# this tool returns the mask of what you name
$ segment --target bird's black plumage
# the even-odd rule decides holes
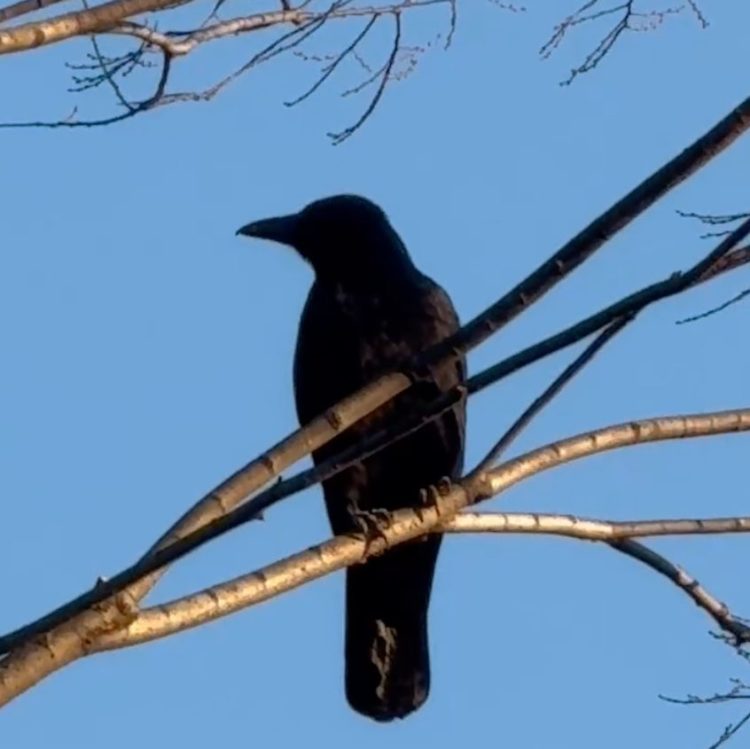
[[[385,372],[405,366],[413,357],[456,331],[459,323],[452,302],[444,290],[413,265],[405,246],[380,208],[362,197],[342,195],[313,202],[298,214],[260,221],[243,227],[238,233],[290,244],[311,264],[316,276],[301,317],[294,366],[294,382],[298,419],[303,424]],[[347,571],[346,606],[345,682],[347,699],[356,711],[381,721],[408,715],[426,701],[430,684],[427,613],[441,537],[435,535],[396,547]],[[358,530],[357,514],[378,509],[391,510],[420,503],[420,491],[445,477],[456,478],[462,469],[465,425],[464,401],[407,437],[324,482],[323,488],[328,515],[334,534]],[[465,379],[465,361],[457,357],[433,369],[429,381],[402,394],[312,454],[316,464],[361,441],[363,437],[409,414],[420,401],[448,390]]]

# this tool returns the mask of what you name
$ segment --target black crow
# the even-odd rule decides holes
[[[405,367],[420,353],[456,331],[459,321],[447,292],[415,267],[402,241],[379,206],[359,196],[341,195],[316,201],[296,214],[257,221],[241,228],[237,233],[291,245],[311,265],[316,276],[302,314],[294,362],[294,386],[298,419],[303,424],[385,372]],[[424,704],[430,687],[427,613],[441,536],[433,535],[396,547],[346,571],[346,607],[345,682],[347,700],[355,710],[380,722],[404,717]],[[450,410],[403,439],[322,483],[327,511],[335,535],[360,530],[364,520],[376,510],[389,510],[420,504],[420,490],[436,484],[444,477],[456,478],[462,471],[465,427],[465,401],[461,400]],[[432,369],[429,377],[312,454],[317,464],[362,441],[363,437],[409,415],[419,404],[465,381],[465,360],[458,356]]]

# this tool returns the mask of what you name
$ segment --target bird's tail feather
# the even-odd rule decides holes
[[[430,685],[430,671],[427,624],[427,613],[440,537],[431,536],[395,548],[347,571],[346,632],[346,696],[353,709],[376,720],[385,721],[404,717],[419,708],[427,698]]]

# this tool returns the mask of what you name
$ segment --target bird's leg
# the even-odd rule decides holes
[[[386,547],[372,555],[382,554],[387,548],[388,544],[388,540],[383,530],[383,526],[388,524],[392,515],[388,510],[381,508],[372,508],[368,510],[350,509],[350,514],[358,530],[363,534],[365,542],[365,555],[370,556],[372,545],[379,537],[384,543]]]

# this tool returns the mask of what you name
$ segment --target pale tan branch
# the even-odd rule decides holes
[[[170,36],[149,31],[138,24],[123,24],[126,20],[142,14],[171,8],[176,4],[175,0],[111,0],[88,10],[72,12],[49,19],[0,30],[0,55],[18,52],[88,34],[107,33],[128,34],[161,47],[173,55],[185,55],[200,44],[225,37],[269,27],[290,24],[298,25],[319,19],[343,19],[389,13],[397,15],[407,10],[428,6],[449,3],[451,0],[409,0],[402,2],[351,8],[344,6],[327,11],[315,12],[298,9],[283,9],[253,14],[218,23],[189,33],[175,41]],[[184,4],[192,0],[177,0],[177,4]]]
[[[19,52],[83,35],[102,32],[114,27],[126,18],[161,9],[174,5],[174,0],[110,0],[94,8],[65,14],[46,20],[0,30],[0,55]]]
[[[166,636],[190,628],[261,602],[337,570],[358,563],[388,548],[441,528],[459,511],[470,504],[490,498],[524,479],[543,471],[574,460],[617,448],[664,440],[713,435],[750,430],[750,409],[733,411],[642,420],[608,427],[572,437],[527,453],[492,470],[474,473],[439,496],[427,507],[400,510],[391,514],[391,519],[380,527],[377,537],[366,542],[362,535],[340,536],[300,553],[293,555],[254,572],[189,596],[145,610],[125,629],[99,637],[93,649],[102,650],[132,645]]]
[[[684,535],[705,535],[750,532],[750,517],[738,517],[695,519],[667,519],[614,521],[585,518],[564,514],[536,513],[501,513],[493,512],[475,513],[463,512],[438,527],[439,532],[464,533],[498,533],[558,535],[575,539],[600,542],[632,538]]]
[[[299,24],[314,19],[314,15],[296,11],[279,11],[274,14],[261,14],[238,18],[211,25],[194,31],[184,36],[171,36],[150,28],[142,24],[125,21],[108,30],[107,33],[130,36],[167,51],[174,56],[183,56],[188,54],[201,44],[225,37],[251,32],[274,25],[293,23]],[[269,21],[268,15],[277,16]]]
[[[29,689],[50,673],[74,660],[92,652],[92,645],[101,634],[121,628],[134,620],[137,614],[137,602],[124,591],[116,597],[94,607],[67,623],[29,642],[0,661],[0,706]]]
[[[489,497],[500,493],[517,482],[537,473],[568,462],[621,447],[644,444],[657,441],[698,437],[746,431],[750,428],[750,409],[738,409],[728,411],[640,420],[619,424],[572,437],[529,452],[509,461],[490,471],[484,471],[479,474],[480,482],[489,486]]]

